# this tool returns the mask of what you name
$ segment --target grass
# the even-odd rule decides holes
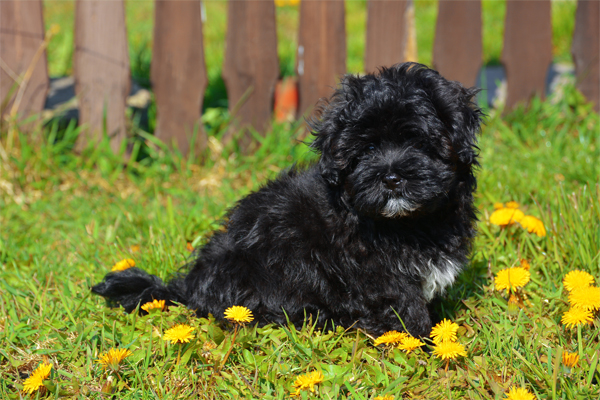
[[[502,116],[502,110],[490,110],[480,138],[481,158],[476,202],[481,215],[472,259],[446,297],[435,306],[438,314],[459,323],[458,340],[467,348],[467,356],[448,365],[426,353],[373,347],[373,339],[363,332],[334,327],[316,331],[308,320],[302,330],[289,326],[246,327],[236,333],[232,326],[193,316],[189,310],[177,308],[140,317],[109,308],[88,290],[118,261],[132,257],[138,265],[165,280],[191,257],[189,249],[205,243],[230,205],[294,162],[309,163],[316,158],[301,141],[305,133],[301,124],[275,124],[254,155],[242,155],[234,140],[224,147],[220,141],[229,124],[224,84],[220,78],[227,3],[207,0],[204,38],[209,78],[203,122],[210,139],[205,153],[182,155],[164,146],[151,135],[133,127],[132,155],[112,154],[107,140],[78,154],[71,152],[80,130],[73,123],[66,127],[54,123],[29,134],[0,132],[0,399],[21,399],[24,380],[42,361],[52,362],[52,371],[41,393],[31,397],[104,399],[114,394],[123,399],[253,398],[288,399],[297,376],[317,370],[323,373],[324,381],[316,385],[315,393],[303,391],[300,398],[369,399],[388,394],[398,399],[503,399],[510,386],[525,387],[540,399],[588,399],[600,397],[600,320],[571,331],[559,322],[569,303],[561,279],[571,269],[584,269],[600,280],[600,179],[599,118],[569,85],[544,101],[535,98],[530,106]],[[129,1],[125,2],[133,78],[149,86],[153,1]],[[73,1],[45,0],[45,24],[59,23],[63,30],[51,41],[48,53],[50,75],[72,74]],[[349,72],[361,72],[363,65],[366,2],[346,1]],[[488,65],[500,62],[505,1],[483,1],[484,59]],[[488,223],[495,202],[518,201],[522,210],[543,220],[548,236],[541,238],[516,225],[503,228]],[[552,1],[554,61],[569,62],[575,1]],[[279,48],[282,75],[293,75],[298,21],[297,7],[277,8]],[[521,307],[509,306],[507,296],[494,290],[493,277],[499,270],[518,264],[524,258],[531,264],[531,280],[520,293]],[[435,1],[415,0],[419,60],[430,64],[437,5]],[[177,322],[193,325],[195,337],[188,345],[170,345],[160,337]],[[112,370],[103,368],[96,360],[113,347],[128,349],[133,353]],[[561,353],[568,351],[581,356],[578,365],[570,369],[561,364]],[[154,110],[150,109],[150,133],[154,122]]]
[[[121,155],[112,155],[106,141],[77,155],[70,151],[79,131],[73,124],[63,132],[51,127],[30,135],[19,134],[10,142],[0,134],[0,386],[1,399],[20,399],[25,378],[45,359],[54,366],[44,390],[50,398],[103,399],[114,393],[121,399],[253,398],[288,399],[298,375],[319,370],[325,379],[315,387],[315,393],[303,391],[300,398],[369,399],[386,394],[401,398],[430,399],[501,399],[511,386],[525,387],[540,399],[588,399],[600,397],[600,347],[598,318],[578,331],[566,329],[559,321],[568,304],[561,277],[574,268],[588,271],[600,280],[600,187],[598,117],[572,87],[545,101],[534,100],[528,109],[519,109],[502,118],[501,110],[491,111],[480,138],[481,158],[477,204],[480,211],[479,233],[470,263],[437,309],[439,314],[460,324],[458,338],[469,354],[445,367],[445,363],[421,351],[407,354],[397,349],[374,348],[372,338],[362,332],[335,327],[319,331],[308,321],[301,330],[290,326],[242,327],[232,345],[233,327],[197,317],[182,307],[142,317],[106,307],[104,301],[88,290],[119,260],[132,257],[141,268],[166,279],[189,259],[189,247],[204,244],[229,206],[294,161],[309,162],[315,158],[298,140],[303,133],[302,126],[276,123],[255,154],[243,157],[233,142],[223,148],[218,139],[227,128],[226,114],[207,115],[211,137],[206,153],[182,156],[163,147],[143,132],[134,144],[134,157],[124,166]],[[522,210],[543,220],[548,234],[542,239],[515,225],[502,229],[487,222],[495,202],[519,201]],[[506,296],[494,290],[493,275],[502,269],[519,263],[524,258],[531,264],[531,280],[521,292],[522,308],[509,308]],[[170,345],[160,336],[177,322],[193,325],[195,337],[188,345]],[[103,369],[96,360],[114,346],[132,351],[115,371]],[[572,369],[561,365],[561,352],[578,352],[581,361]],[[219,364],[231,352],[221,371]]]

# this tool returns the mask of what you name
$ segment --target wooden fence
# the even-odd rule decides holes
[[[113,149],[117,149],[125,136],[125,103],[130,87],[130,74],[123,0],[76,0],[74,70],[81,121],[87,128],[77,144],[81,148],[105,129],[110,136]],[[204,57],[200,0],[156,0],[153,56],[151,72],[151,81],[157,104],[156,136],[168,144],[175,144],[183,153],[187,152],[194,127],[199,125],[207,76]],[[223,73],[229,99],[229,106],[235,113],[237,128],[251,126],[261,132],[267,131],[272,116],[274,92],[279,73],[274,2],[257,0],[229,1],[225,59]],[[24,116],[41,112],[49,84],[44,47],[42,0],[0,0],[0,99],[8,99],[3,117],[17,111]],[[302,0],[300,6],[299,39],[296,65],[299,98],[298,117],[308,111],[320,97],[327,96],[336,81],[346,70],[345,6],[343,0]],[[507,75],[507,108],[526,100],[535,94],[544,96],[546,74],[552,59],[551,0],[512,0],[507,3],[502,61]],[[433,66],[449,79],[457,80],[468,86],[474,85],[482,63],[481,0],[448,1],[440,0],[433,54]],[[411,0],[368,0],[365,67],[369,73],[379,66],[405,61],[409,32],[406,19]],[[598,110],[600,105],[599,82],[599,0],[578,0],[572,49],[578,87]],[[205,146],[206,138],[200,127],[198,146]],[[243,147],[250,145],[250,134],[241,139]],[[32,69],[32,61],[39,58]]]

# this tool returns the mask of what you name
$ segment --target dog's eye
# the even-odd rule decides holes
[[[368,154],[370,154],[374,152],[375,150],[375,146],[371,145],[369,145],[368,147],[367,145],[365,152]]]
[[[416,143],[413,147],[416,149],[422,149],[423,147],[423,143]]]

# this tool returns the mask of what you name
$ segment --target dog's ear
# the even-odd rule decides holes
[[[315,138],[310,146],[320,154],[319,165],[323,177],[330,185],[337,186],[341,185],[351,161],[352,153],[343,143],[342,136],[348,136],[347,128],[355,123],[357,112],[363,99],[365,80],[361,77],[349,74],[342,77],[338,86],[329,99],[322,99],[317,107],[315,115],[308,123]]]
[[[484,115],[476,103],[476,96],[479,91],[477,88],[466,88],[459,82],[446,80],[439,75],[439,81],[433,87],[433,94],[431,99],[438,115],[445,126],[445,130],[453,153],[459,163],[467,166],[476,165],[478,152],[477,141],[477,136],[480,130],[482,119]]]
[[[478,149],[477,144],[477,136],[480,130],[482,119],[484,114],[475,102],[477,93],[481,90],[474,88],[468,89],[461,86],[459,89],[459,97],[457,102],[460,107],[454,115],[454,121],[451,133],[451,139],[457,155],[461,163],[468,165],[476,164],[477,153]]]
[[[340,170],[337,168],[334,156],[335,150],[334,139],[336,135],[336,128],[334,122],[326,118],[322,118],[318,121],[314,120],[309,121],[309,125],[312,129],[313,134],[315,138],[310,146],[320,154],[318,165],[324,179],[332,186],[338,186],[340,183]],[[328,114],[327,110],[321,112],[322,116],[324,113]]]

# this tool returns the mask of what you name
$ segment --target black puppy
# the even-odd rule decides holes
[[[221,319],[225,309],[234,305],[249,307],[260,323],[286,323],[286,315],[292,323],[301,325],[306,315],[312,314],[321,326],[328,321],[345,327],[354,326],[378,334],[388,330],[407,330],[414,336],[428,336],[432,325],[426,303],[451,285],[467,260],[475,230],[476,214],[472,203],[476,182],[472,169],[477,165],[476,140],[482,114],[473,101],[477,89],[466,89],[459,83],[446,80],[435,71],[419,64],[404,63],[364,76],[347,75],[321,111],[321,116],[311,124],[315,138],[311,145],[320,155],[319,161],[307,170],[292,169],[240,201],[229,213],[225,223],[226,231],[215,233],[209,243],[199,250],[187,273],[163,284],[160,279],[136,268],[109,274],[91,290],[130,312],[141,303],[162,299],[184,304],[202,317],[210,313]]]

